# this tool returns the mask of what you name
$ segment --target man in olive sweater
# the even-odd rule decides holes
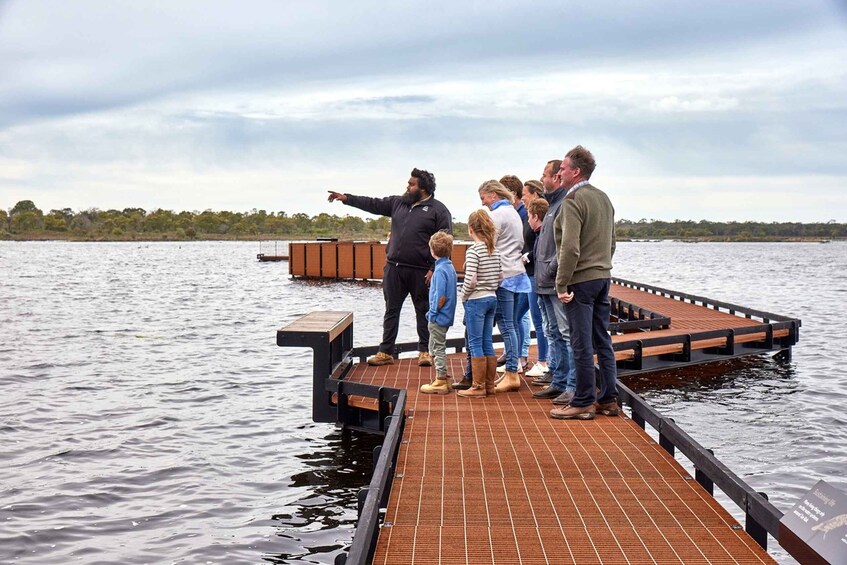
[[[588,183],[596,165],[593,155],[582,146],[577,146],[566,154],[559,171],[562,186],[567,189],[562,210],[557,219],[562,236],[559,246],[556,286],[558,297],[565,305],[576,369],[576,392],[569,405],[551,410],[551,417],[559,419],[593,419],[596,412],[609,416],[618,416],[616,362],[608,329],[610,317],[609,291],[611,279],[612,257],[615,250],[614,208],[606,194]],[[597,397],[593,356],[596,349],[600,374],[600,391]]]

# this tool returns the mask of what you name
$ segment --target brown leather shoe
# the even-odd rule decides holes
[[[367,364],[374,366],[379,366],[393,364],[395,359],[389,354],[384,352],[379,352],[375,355],[367,359]]]
[[[613,401],[608,403],[595,403],[595,411],[600,414],[611,417],[618,416],[620,412],[620,408],[617,402]]]
[[[595,410],[594,405],[591,405],[583,407],[576,407],[570,405],[554,409],[550,411],[550,416],[555,419],[575,419],[590,420],[595,418]]]
[[[574,397],[575,391],[571,390],[567,390],[552,400],[552,403],[556,405],[562,405],[564,406],[570,404]]]
[[[420,351],[418,359],[418,365],[422,367],[429,367],[433,365],[433,361],[430,353],[425,351]]]

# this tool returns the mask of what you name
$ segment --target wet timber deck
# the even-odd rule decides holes
[[[434,369],[418,367],[414,358],[403,358],[388,366],[372,367],[362,363],[352,365],[343,380],[407,391],[406,421],[384,519],[379,529],[373,563],[769,563],[775,562],[745,530],[670,454],[629,417],[597,417],[591,421],[563,421],[550,419],[551,401],[534,399],[526,382],[519,391],[476,400],[418,393],[420,385],[431,381]],[[620,309],[618,320],[639,325],[613,334],[619,373],[624,375],[776,351],[788,352],[797,339],[801,321],[619,280],[610,291]],[[346,403],[369,412],[377,408],[376,400],[346,395]],[[465,353],[448,355],[450,375],[461,375]],[[373,353],[376,347],[354,347],[350,354],[361,359]],[[327,402],[323,384],[316,381],[315,406]],[[281,334],[313,331],[298,321],[297,327],[281,330]],[[338,352],[352,346],[352,328],[344,343]],[[414,351],[414,344],[402,344],[400,351]],[[334,330],[322,330],[331,342]],[[640,324],[644,319],[662,324]]]
[[[414,359],[402,359],[393,365],[378,367],[356,364],[347,380],[407,390],[409,415],[398,457],[395,478],[373,563],[770,563],[774,561],[715,500],[667,452],[630,418],[597,416],[594,421],[562,421],[550,419],[551,401],[534,399],[527,383],[519,391],[479,400],[419,394],[418,387],[432,379],[433,368],[419,368]],[[727,337],[708,337],[713,330],[759,326],[763,322],[614,283],[613,297],[671,318],[669,328],[613,336],[613,342],[623,344],[670,336],[688,335],[691,350],[725,347]],[[643,347],[641,355],[659,357],[682,352],[683,343]],[[449,355],[449,374],[461,375],[465,354]],[[735,343],[761,341],[766,332],[735,335]],[[618,361],[633,357],[633,348],[616,351]],[[789,334],[786,328],[771,331],[775,338]],[[363,407],[373,402],[363,399]]]
[[[473,401],[453,395],[420,395],[418,387],[432,378],[432,368],[420,368],[413,359],[404,359],[391,366],[373,367],[358,363],[347,379],[409,390],[408,418],[384,523],[380,531],[374,563],[773,563],[772,559],[678,463],[629,418],[597,416],[593,421],[569,422],[549,419],[550,401],[532,399],[529,384],[516,391]],[[449,361],[452,374],[460,374],[464,355],[452,354]]]

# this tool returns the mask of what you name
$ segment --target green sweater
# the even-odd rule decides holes
[[[612,260],[616,244],[613,206],[605,193],[589,184],[585,184],[566,196],[560,213],[555,220],[558,224],[556,231],[562,234],[559,246],[556,286],[558,293],[566,293],[568,285],[606,278],[611,278]]]

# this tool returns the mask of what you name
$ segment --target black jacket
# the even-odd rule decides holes
[[[370,213],[391,217],[391,233],[386,252],[386,261],[392,264],[424,269],[433,269],[434,262],[429,249],[429,239],[436,231],[445,231],[452,234],[452,219],[449,211],[444,204],[432,197],[412,205],[404,203],[401,196],[391,196],[383,198],[376,198],[346,194],[347,199],[344,203]]]

